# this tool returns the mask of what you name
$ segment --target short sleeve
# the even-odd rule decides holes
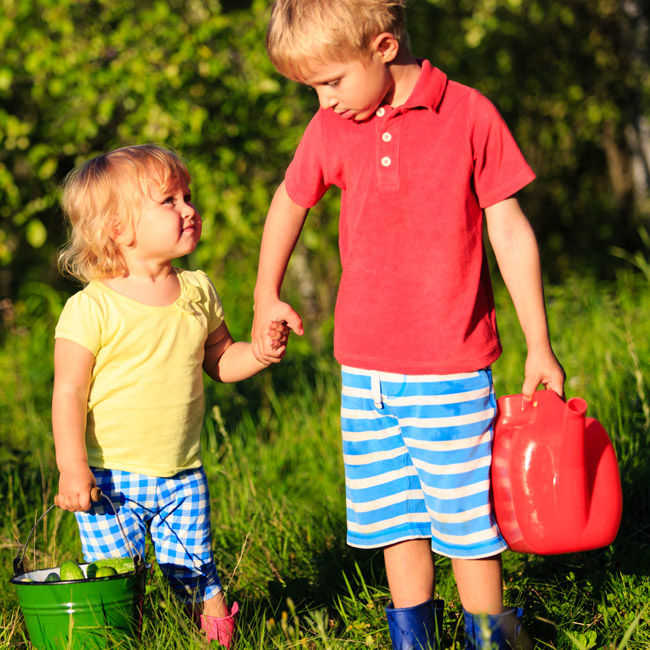
[[[526,161],[515,140],[502,117],[494,105],[485,97],[477,91],[473,91],[470,100],[468,115],[470,121],[468,125],[474,160],[474,184],[481,208],[486,208],[512,196],[535,178],[535,174]]]
[[[101,346],[101,321],[99,313],[99,308],[93,300],[84,292],[80,291],[69,298],[66,302],[55,329],[55,338],[60,338],[72,341],[84,347],[96,356]]]
[[[208,333],[215,331],[224,321],[224,309],[217,291],[210,279],[203,271],[197,271],[197,276],[204,291],[205,301],[204,307],[206,308],[208,316]]]
[[[323,134],[323,112],[321,108],[309,123],[297,148],[294,157],[287,170],[285,177],[285,186],[288,194],[292,201],[301,207],[310,208],[317,204],[331,185],[327,178],[326,158],[325,153],[326,149]]]

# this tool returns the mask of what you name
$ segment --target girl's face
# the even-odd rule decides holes
[[[189,185],[182,179],[179,184],[170,189],[157,183],[152,183],[143,197],[142,206],[134,228],[134,238],[132,250],[141,260],[165,263],[193,252],[197,245],[201,235],[202,225],[200,216],[192,204]]]

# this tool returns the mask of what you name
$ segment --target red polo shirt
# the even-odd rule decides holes
[[[342,189],[339,241],[342,273],[335,313],[334,355],[342,365],[407,374],[447,374],[484,368],[497,359],[501,352],[488,267],[483,246],[483,209],[511,196],[535,178],[503,120],[491,102],[475,90],[448,80],[445,74],[423,60],[421,74],[409,99],[400,107],[381,106],[372,117],[360,123],[344,119],[330,110],[319,110],[309,124],[286,174],[286,189],[293,202],[308,209],[315,205],[332,184]]]

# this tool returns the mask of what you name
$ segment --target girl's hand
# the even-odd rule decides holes
[[[280,360],[285,354],[289,336],[291,330],[285,321],[276,321],[278,320],[270,322],[267,334],[270,340],[271,355]]]
[[[92,488],[96,487],[96,481],[93,474],[87,465],[72,470],[68,469],[60,472],[59,483],[59,492],[57,501],[57,505],[62,509],[72,512],[79,511],[88,511],[91,507],[91,500],[90,493]]]

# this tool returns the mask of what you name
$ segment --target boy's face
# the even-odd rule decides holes
[[[330,108],[342,117],[356,121],[361,121],[370,117],[384,100],[389,101],[393,91],[394,82],[386,64],[379,53],[374,52],[370,61],[355,61],[343,63],[312,63],[308,74],[301,81],[315,89],[318,95],[320,106],[324,109]]]

